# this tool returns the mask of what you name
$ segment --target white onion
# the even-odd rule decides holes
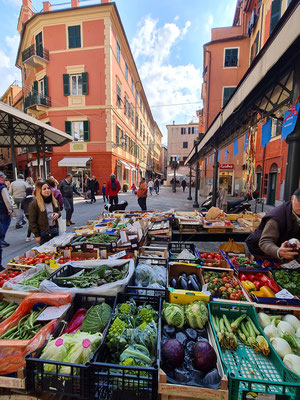
[[[288,322],[296,331],[299,327],[300,329],[300,322],[298,318],[291,314],[288,314],[283,317],[283,321]]]
[[[296,355],[292,354],[288,354],[284,356],[283,362],[287,368],[288,368],[297,374],[300,375],[300,357]]]
[[[271,320],[268,314],[261,312],[259,314],[258,312],[258,317],[260,324],[263,329],[267,326],[271,324]]]
[[[292,352],[292,350],[288,342],[285,340],[281,338],[275,337],[277,338],[270,338],[270,341],[273,346],[275,350],[282,359],[286,356],[285,355],[293,353]]]

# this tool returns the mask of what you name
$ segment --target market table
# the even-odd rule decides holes
[[[181,241],[204,242],[217,242],[221,241],[224,242],[230,240],[228,239],[233,239],[237,242],[244,242],[251,232],[237,232],[215,233],[207,232],[203,231],[195,232],[182,232],[177,230],[173,230],[172,235],[172,241],[176,241],[183,242]]]

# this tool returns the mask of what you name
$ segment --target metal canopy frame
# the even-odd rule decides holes
[[[38,169],[40,169],[40,152],[43,152],[43,170],[44,178],[46,178],[46,161],[45,156],[46,150],[46,146],[61,146],[73,140],[69,135],[22,112],[0,101],[0,148],[11,148],[11,153],[14,179],[16,179],[17,174],[15,150],[16,147],[28,149],[29,146],[34,146],[37,150],[37,157]]]

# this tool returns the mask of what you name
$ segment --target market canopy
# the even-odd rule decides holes
[[[58,162],[58,166],[63,167],[86,167],[87,162],[91,160],[91,157],[66,157],[64,158]]]

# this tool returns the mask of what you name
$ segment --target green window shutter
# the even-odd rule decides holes
[[[116,127],[116,144],[118,145],[120,142],[120,130],[118,124]]]
[[[65,132],[70,135],[72,134],[71,129],[71,121],[65,121]]]
[[[63,74],[63,86],[64,96],[69,96],[70,94],[70,85],[69,74]]]
[[[255,43],[255,55],[258,53],[259,49],[259,31],[258,31],[256,36]]]
[[[88,74],[87,72],[83,72],[82,75],[82,93],[83,95],[87,95],[88,93]]]
[[[51,122],[49,121],[45,123],[48,124],[50,126],[51,126]],[[66,122],[68,122],[67,120]]]
[[[48,95],[48,80],[46,75],[44,78],[44,96],[47,97]]]
[[[90,140],[89,135],[89,121],[87,120],[88,121],[83,121],[84,133],[84,140],[85,142]]]
[[[235,87],[226,87],[224,88],[223,97],[223,106],[221,107],[224,107],[227,103],[228,101],[235,89]]]
[[[35,81],[33,83],[33,95],[37,95],[38,93],[38,83],[39,82]]]
[[[281,17],[281,0],[273,0],[272,2],[271,11],[270,30],[270,34],[272,33],[275,27],[279,21]]]
[[[68,30],[69,48],[80,48],[81,46],[81,40],[80,29],[80,25],[75,25],[77,26],[70,26],[69,25]]]

